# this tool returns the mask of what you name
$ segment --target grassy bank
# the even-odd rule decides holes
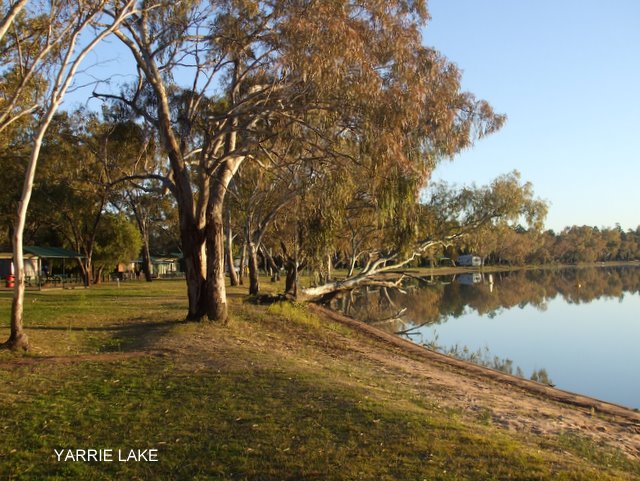
[[[428,378],[415,376],[403,366],[403,354],[342,325],[317,318],[302,306],[284,304],[257,306],[245,302],[242,290],[231,290],[232,321],[228,327],[181,322],[186,308],[182,282],[127,283],[117,287],[28,293],[25,322],[35,351],[26,356],[1,352],[0,361],[0,479],[20,480],[69,479],[105,480],[124,479],[379,480],[508,480],[627,480],[640,479],[640,465],[621,453],[601,446],[575,432],[551,435],[509,431],[494,423],[489,407],[473,410],[452,407],[445,401],[455,393],[439,390]],[[57,462],[54,450],[63,448],[158,449],[158,462]],[[0,317],[8,319],[10,293],[0,294]],[[2,328],[0,336],[6,337],[9,330]]]

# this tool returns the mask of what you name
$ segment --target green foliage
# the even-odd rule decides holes
[[[53,21],[35,5],[28,5],[29,8],[23,9],[14,19],[11,26],[0,41],[0,63],[2,67],[0,74],[0,141],[3,135],[13,136],[17,131],[29,129],[34,118],[33,108],[42,104],[48,84],[46,76],[48,63],[55,61],[54,55],[41,55],[47,50],[47,42],[60,35],[60,23]],[[4,3],[2,16],[4,17]]]
[[[136,226],[123,215],[116,215],[108,213],[103,215],[97,230],[93,258],[95,266],[99,268],[111,268],[115,266],[119,263],[128,263],[137,258],[140,252],[142,245],[142,241],[140,233]]]
[[[423,197],[426,212],[429,216],[429,220],[436,235],[443,236],[456,232],[465,233],[473,232],[485,227],[493,228],[497,225],[517,224],[524,221],[534,230],[539,230],[543,225],[547,212],[547,205],[544,201],[535,198],[531,183],[521,183],[518,171],[495,178],[489,185],[479,187],[475,185],[465,186],[461,188],[453,187],[445,182],[435,183]]]
[[[320,322],[318,318],[312,314],[309,313],[305,305],[289,302],[277,302],[269,306],[267,310],[269,314],[281,317],[290,322],[294,322],[303,325],[318,329],[320,326]]]

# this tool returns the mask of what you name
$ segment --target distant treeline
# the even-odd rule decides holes
[[[603,228],[573,225],[557,233],[550,229],[542,232],[520,227],[496,227],[479,231],[465,239],[464,243],[451,247],[447,253],[455,260],[458,255],[467,253],[476,255],[482,258],[484,264],[507,264],[511,265],[534,264],[563,263],[570,264],[613,261],[631,261],[640,259],[640,225],[634,230],[624,230],[618,225],[612,228]]]

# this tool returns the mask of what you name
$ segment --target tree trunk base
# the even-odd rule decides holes
[[[12,335],[5,343],[0,344],[0,349],[9,349],[15,351],[19,351],[21,350],[25,352],[29,350],[29,345],[28,336],[24,333],[16,336]]]
[[[198,323],[199,322],[203,322],[207,320],[207,316],[203,314],[188,314],[185,319],[186,322],[194,322]]]
[[[218,323],[224,325],[228,325],[228,312],[226,303],[218,302],[211,306],[210,307],[207,312],[207,317],[206,315],[208,321]]]
[[[222,305],[213,306],[207,309],[205,313],[201,312],[193,314],[188,314],[185,320],[188,322],[194,322],[198,323],[207,322],[213,322],[218,323],[224,325],[228,325],[228,311],[226,303]]]

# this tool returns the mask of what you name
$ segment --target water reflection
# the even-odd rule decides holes
[[[458,275],[411,278],[403,288],[404,292],[382,288],[366,288],[346,294],[334,300],[331,307],[352,317],[375,324],[388,331],[400,332],[414,326],[438,324],[463,315],[471,309],[481,315],[493,317],[503,310],[518,307],[532,306],[541,311],[546,311],[549,301],[559,298],[570,304],[588,303],[601,298],[623,300],[625,293],[638,293],[640,289],[640,267],[618,267],[616,268],[544,269],[491,273],[466,273]]]
[[[640,350],[636,347],[640,334],[640,324],[637,314],[640,308],[640,267],[631,266],[614,268],[542,269],[487,274],[483,273],[443,277],[411,278],[403,288],[404,294],[397,290],[363,289],[334,300],[332,307],[354,317],[374,324],[381,329],[401,334],[418,343],[436,345],[443,351],[453,353],[467,353],[469,357],[484,358],[492,367],[504,365],[515,373],[522,370],[527,378],[545,368],[557,387],[633,407],[640,407]]]

